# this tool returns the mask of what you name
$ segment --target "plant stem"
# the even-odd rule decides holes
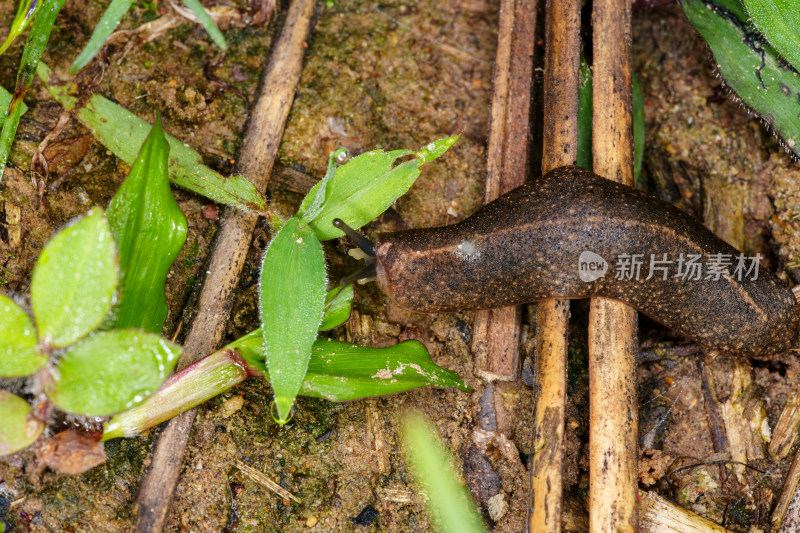
[[[115,438],[134,436],[206,401],[239,384],[249,377],[260,374],[247,364],[236,348],[240,343],[249,341],[252,333],[171,376],[158,391],[149,397],[141,404],[127,411],[117,414],[106,424],[102,438],[103,441]]]

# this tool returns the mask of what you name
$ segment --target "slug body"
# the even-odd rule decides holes
[[[562,167],[505,194],[460,223],[448,226],[380,234],[375,246],[377,286],[402,307],[421,312],[443,312],[501,307],[552,298],[574,299],[600,296],[625,302],[659,322],[708,347],[742,355],[763,356],[788,350],[797,337],[800,308],[791,291],[764,268],[741,277],[708,275],[707,267],[721,257],[729,258],[728,273],[732,273],[741,254],[683,211],[643,192],[609,181],[577,167]],[[705,267],[699,280],[680,275],[678,262],[686,262],[693,255]],[[639,272],[619,267],[628,257],[641,260]],[[588,261],[595,269],[579,274],[579,263]],[[650,273],[651,253],[662,268]]]

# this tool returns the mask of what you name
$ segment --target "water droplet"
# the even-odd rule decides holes
[[[350,155],[349,151],[345,148],[340,148],[337,152],[336,159],[339,164],[343,163],[348,159]]]
[[[281,426],[285,425],[291,421],[294,415],[295,411],[295,406],[293,405],[287,418],[282,420],[279,415],[277,404],[274,399],[270,405],[270,413],[274,421]]]
[[[431,142],[433,143],[429,143],[426,148],[431,151],[435,149],[436,147],[435,143]]]

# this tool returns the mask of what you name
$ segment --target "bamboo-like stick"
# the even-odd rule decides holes
[[[569,300],[548,300],[539,302],[537,314],[537,336],[534,391],[535,397],[531,478],[531,501],[528,519],[528,528],[531,533],[559,533],[562,529],[562,468],[564,449],[564,421],[566,402],[567,331],[569,313]],[[546,5],[543,152],[543,173],[562,166],[575,164],[577,156],[578,106],[580,51],[580,0],[548,0]]]
[[[637,428],[638,424],[636,367],[637,335],[637,317],[634,309],[616,301],[598,298],[591,300],[589,330],[590,441],[589,445],[590,475],[589,489],[590,531],[594,533],[638,531],[637,483]],[[631,90],[631,0],[595,0],[593,10],[593,169],[597,174],[627,185],[633,186],[633,156]]]
[[[494,78],[490,136],[488,146],[487,172],[484,201],[489,202],[526,181],[528,170],[528,143],[530,106],[532,83],[534,38],[537,0],[502,0],[501,4]],[[507,307],[476,312],[473,331],[473,351],[478,375],[487,380],[515,381],[519,373],[519,347],[521,316],[521,307]]]
[[[798,484],[800,481],[800,451],[798,451],[794,457],[788,472],[784,480],[784,484],[779,495],[778,500],[771,516],[772,531],[783,531],[783,526],[795,521],[792,516],[787,516],[787,511],[792,503],[800,498],[800,490],[798,490]]]
[[[315,4],[314,0],[294,0],[263,75],[260,95],[252,111],[239,161],[239,171],[253,181],[261,192],[265,191],[302,68],[306,40],[310,31]],[[185,368],[206,354],[214,352],[221,340],[231,303],[230,296],[237,283],[258,217],[258,215],[229,208],[225,210],[215,242],[208,271],[199,300],[198,311],[184,344],[184,354],[178,365],[178,370]],[[142,481],[136,503],[138,514],[137,528],[139,532],[156,533],[162,530],[180,472],[186,447],[196,411],[192,409],[171,420],[160,435],[154,451],[150,467]]]
[[[731,533],[729,530],[682,507],[672,502],[652,491],[639,491],[640,500],[639,505],[642,529],[648,533]]]

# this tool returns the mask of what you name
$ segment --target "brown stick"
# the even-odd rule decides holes
[[[798,485],[800,481],[800,450],[794,457],[789,470],[787,474],[776,505],[771,516],[772,531],[783,531],[785,525],[800,523],[800,520],[796,518],[799,513],[787,513],[793,501],[797,501],[800,496]]]
[[[289,9],[287,17],[262,78],[261,93],[252,112],[240,158],[239,170],[256,184],[261,193],[265,191],[302,68],[305,41],[309,33],[315,4],[314,0],[295,0]],[[258,215],[226,208],[210,261],[209,270],[199,300],[198,311],[184,345],[184,354],[178,365],[179,370],[193,363],[201,357],[214,351],[219,345],[230,309],[232,292],[235,287],[247,253]],[[171,420],[162,432],[156,446],[150,467],[142,482],[137,500],[138,518],[137,527],[139,532],[161,532],[180,472],[184,453],[196,412],[192,409]]]
[[[532,80],[534,38],[537,0],[502,0],[501,4],[492,106],[491,127],[488,149],[487,174],[484,201],[489,202],[526,181],[528,169],[528,150],[529,120]],[[472,349],[475,355],[478,375],[487,380],[515,381],[519,376],[519,348],[521,307],[509,307],[475,312]]]
[[[638,424],[636,376],[637,318],[635,310],[619,302],[598,298],[591,302],[589,328],[590,434],[589,452],[590,466],[590,532],[638,532],[637,483],[637,428]],[[593,15],[593,168],[597,174],[627,185],[633,186],[633,158],[631,92],[631,0],[595,0]]]
[[[533,435],[533,461],[531,471],[531,502],[528,519],[529,532],[557,533],[562,530],[562,469],[564,445],[564,421],[566,402],[567,330],[569,310],[569,300],[547,300],[538,303],[535,385],[535,404]],[[548,0],[546,5],[543,155],[543,173],[562,166],[575,164],[577,157],[578,106],[580,50],[580,0]]]

